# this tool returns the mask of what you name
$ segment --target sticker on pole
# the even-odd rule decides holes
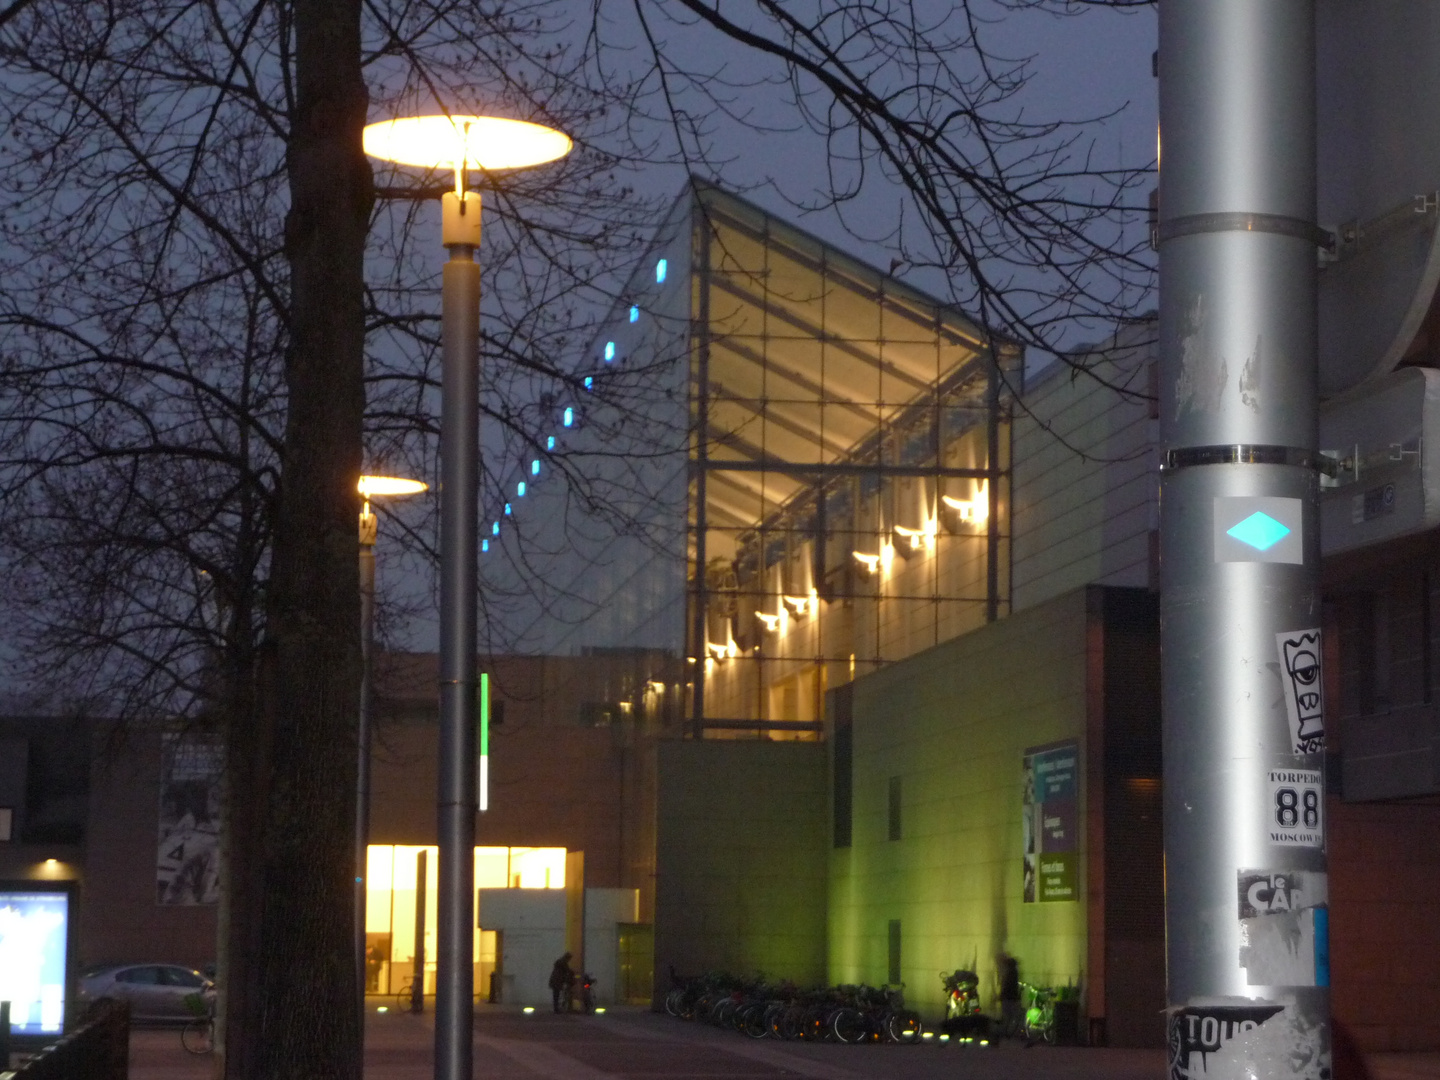
[[[1238,961],[1245,971],[1248,986],[1327,987],[1329,978],[1327,875],[1313,871],[1241,869],[1237,875],[1241,944]]]
[[[1211,1077],[1216,1080],[1247,1075],[1243,1068],[1253,1055],[1253,1048],[1264,1044],[1261,1028],[1284,1010],[1282,1005],[1257,1002],[1249,1005],[1217,1005],[1181,1008],[1171,1012],[1168,1019],[1169,1080],[1200,1080]]]
[[[1296,498],[1260,496],[1214,497],[1214,561],[1219,562],[1256,562],[1304,564],[1302,501]]]
[[[1268,773],[1267,838],[1274,845],[1324,848],[1323,821],[1323,773],[1318,770],[1294,769],[1269,769]]]
[[[1276,640],[1285,705],[1289,721],[1293,753],[1299,755],[1318,753],[1324,750],[1322,655],[1320,628],[1312,628],[1277,634]]]

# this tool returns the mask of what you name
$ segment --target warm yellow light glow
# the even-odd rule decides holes
[[[58,860],[54,858],[49,858],[45,860],[45,865],[48,867],[53,867],[58,866]]]
[[[357,485],[359,493],[367,500],[374,496],[392,496],[414,494],[428,490],[428,485],[421,481],[404,478],[362,475]]]
[[[944,504],[957,512],[961,521],[973,524],[984,524],[988,519],[989,506],[986,485],[981,484],[974,497],[969,500],[961,500],[948,495],[942,496]]]
[[[777,613],[769,613],[756,611],[756,617],[762,621],[768,631],[775,631],[781,616]]]
[[[886,573],[890,571],[895,555],[895,549],[893,544],[887,539],[881,546],[879,559],[881,570]]]
[[[857,551],[853,551],[852,556],[863,565],[868,573],[873,574],[877,571],[882,555],[865,553]]]
[[[397,119],[366,125],[363,135],[363,146],[367,155],[405,165],[460,169],[473,166],[488,170],[511,169],[542,164],[563,157],[573,146],[572,139],[558,131],[535,123],[491,117],[441,115]]]

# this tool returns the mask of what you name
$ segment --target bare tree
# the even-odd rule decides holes
[[[13,603],[36,671],[69,670],[119,717],[208,717],[226,730],[231,786],[224,958],[229,1077],[358,1076],[350,920],[352,819],[353,737],[358,681],[355,478],[367,456],[427,473],[433,471],[438,333],[435,238],[417,201],[448,180],[385,172],[377,185],[359,147],[366,115],[482,110],[550,121],[577,135],[580,151],[547,171],[480,180],[486,190],[486,409],[512,453],[539,451],[558,394],[578,391],[585,374],[572,360],[646,235],[657,204],[630,188],[641,165],[673,164],[726,175],[711,137],[719,117],[746,123],[747,94],[780,95],[790,125],[822,139],[832,177],[802,208],[835,210],[857,234],[889,243],[904,260],[941,270],[986,328],[1059,353],[1067,319],[1125,322],[1148,279],[1148,258],[1125,226],[1141,171],[1091,166],[1084,123],[1029,122],[1019,108],[1027,68],[990,50],[977,0],[943,16],[911,3],[725,6],[692,0],[637,0],[623,15],[554,0],[499,5],[368,0],[84,4],[74,0],[18,0],[0,11],[7,142],[0,150],[6,292],[0,300],[0,542],[27,585]],[[571,485],[577,512],[625,528],[625,496],[583,459],[546,458]],[[743,73],[676,60],[672,38],[703,32],[742,59]],[[877,180],[905,192],[907,214],[881,231],[851,209]],[[624,412],[646,394],[646,372],[631,371],[590,388]],[[606,453],[640,453],[648,441],[619,422]],[[405,534],[423,555],[429,533],[422,519]],[[508,466],[489,461],[492,501]]]

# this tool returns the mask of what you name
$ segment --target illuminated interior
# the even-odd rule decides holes
[[[397,994],[412,976],[414,968],[418,854],[426,852],[425,941],[425,994],[433,994],[436,968],[436,931],[438,920],[438,848],[434,846],[370,845],[368,849],[366,923],[366,944],[378,961],[378,972],[373,963],[367,967],[367,993]],[[566,848],[500,847],[475,847],[475,888],[535,888],[564,889]],[[476,929],[473,958],[477,993],[487,992],[496,961],[496,932]]]
[[[1009,424],[1001,406],[1018,371],[1018,352],[1002,344],[998,372],[983,334],[959,313],[726,195],[702,189],[704,235],[697,245],[693,286],[699,309],[709,313],[691,347],[692,428],[708,435],[692,442],[689,530],[690,597],[705,610],[690,617],[688,653],[700,692],[691,720],[708,736],[816,738],[826,689],[979,626],[1008,610]]]

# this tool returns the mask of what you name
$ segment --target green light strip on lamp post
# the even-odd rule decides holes
[[[477,787],[479,812],[488,811],[488,750],[490,715],[489,677],[487,673],[480,673],[479,713],[479,749]]]

